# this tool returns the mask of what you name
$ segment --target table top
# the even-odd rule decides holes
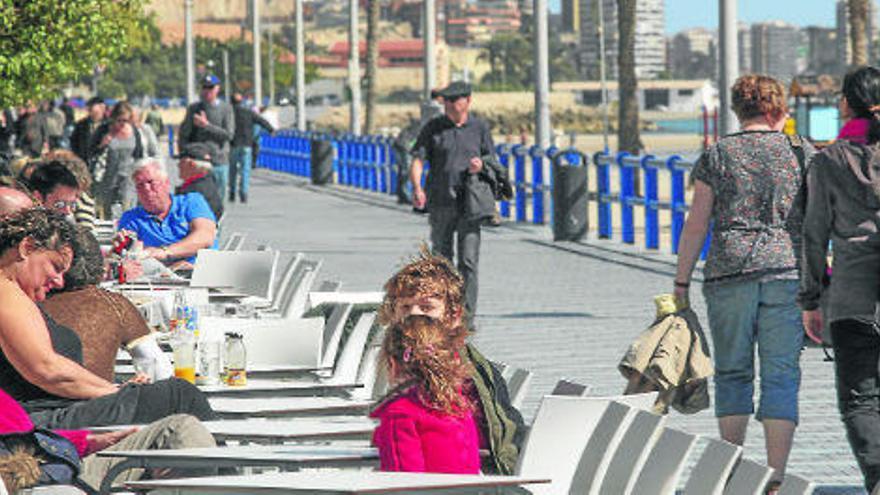
[[[148,489],[167,489],[205,493],[224,493],[239,492],[269,494],[365,494],[429,492],[440,490],[516,486],[551,482],[546,478],[518,476],[472,475],[344,470],[340,471],[316,471],[276,473],[248,476],[189,478],[173,480],[158,480],[131,482],[125,485],[129,488],[140,490]]]
[[[182,460],[203,460],[207,463],[213,461],[246,461],[250,463],[269,462],[276,463],[280,462],[293,463],[311,463],[319,461],[368,460],[378,458],[378,450],[372,447],[342,447],[330,445],[272,445],[268,446],[243,446],[153,450],[107,450],[96,453],[101,457],[119,457],[145,459]]]
[[[198,385],[199,390],[208,395],[233,395],[266,392],[292,394],[298,394],[321,395],[325,393],[341,393],[363,387],[363,384],[347,383],[320,382],[298,379],[279,379],[257,378],[255,379],[248,379],[246,385],[240,386],[229,386],[225,384],[213,385]]]
[[[210,397],[209,402],[217,414],[230,415],[264,416],[305,415],[324,415],[344,413],[359,414],[366,412],[375,402],[371,400],[359,399],[349,399],[338,397],[267,397],[258,399],[248,398],[220,397]]]

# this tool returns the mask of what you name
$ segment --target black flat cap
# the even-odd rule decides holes
[[[212,162],[217,153],[218,148],[214,143],[204,142],[194,142],[183,147],[176,158],[188,158],[200,161]]]
[[[470,96],[472,91],[471,85],[462,81],[455,81],[450,84],[439,92],[439,95],[445,98],[453,98]]]
[[[86,104],[87,108],[97,104],[105,104],[105,103],[104,99],[98,96],[93,96],[87,100]]]

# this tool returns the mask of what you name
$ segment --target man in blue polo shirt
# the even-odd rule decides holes
[[[172,195],[170,180],[164,165],[160,161],[148,160],[136,167],[132,176],[135,184],[140,206],[127,211],[121,216],[118,229],[135,232],[144,245],[144,254],[168,264],[183,260],[193,263],[198,250],[208,248],[216,248],[216,218],[203,196],[197,192],[180,195]]]

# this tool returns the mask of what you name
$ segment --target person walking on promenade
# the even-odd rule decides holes
[[[253,165],[253,149],[257,127],[261,128],[270,133],[275,133],[275,127],[246,104],[243,97],[240,93],[236,93],[232,96],[235,125],[235,131],[232,143],[229,191],[229,201],[234,202],[236,198],[236,190],[238,186],[239,196],[242,203],[246,203],[248,199],[250,170]],[[240,174],[240,187],[237,181]]]
[[[467,174],[478,174],[483,166],[482,157],[494,153],[494,145],[488,124],[468,113],[472,101],[470,84],[462,82],[454,82],[438,93],[443,99],[445,113],[427,122],[420,132],[413,149],[414,158],[411,165],[412,201],[415,209],[428,209],[432,249],[437,253],[454,261],[453,238],[457,232],[458,269],[464,277],[467,315],[469,319],[476,315],[478,295],[478,268],[481,237],[481,221],[468,219],[464,214],[464,186]],[[429,161],[430,165],[425,188],[420,184],[425,161]]]
[[[91,153],[91,144],[93,136],[105,121],[106,105],[102,98],[96,96],[91,98],[87,102],[87,116],[77,122],[70,138],[72,151],[90,166],[90,171],[94,171]]]
[[[880,264],[880,174],[876,168],[880,153],[876,145],[880,140],[880,68],[862,66],[845,76],[838,105],[841,121],[845,122],[836,141],[813,159],[807,179],[807,204],[804,222],[804,262],[799,299],[803,312],[803,322],[808,335],[817,342],[821,341],[824,318],[829,320],[834,352],[838,405],[850,445],[863,475],[866,489],[870,494],[880,482],[880,378],[877,373],[880,356],[880,338],[877,334]],[[825,285],[829,239],[833,244],[834,254],[827,315],[820,312],[819,299]]]
[[[781,132],[788,113],[783,86],[775,79],[759,75],[747,75],[739,78],[731,89],[733,107],[741,126],[741,131],[728,135],[703,153],[693,169],[694,197],[680,241],[674,292],[679,299],[686,299],[693,271],[712,219],[712,240],[704,271],[703,289],[714,347],[716,400],[715,410],[722,439],[743,446],[750,415],[754,412],[754,348],[756,343],[760,360],[760,403],[755,417],[763,423],[768,464],[775,470],[769,494],[783,477],[798,419],[799,361],[804,331],[796,298],[798,287],[798,254],[803,213],[799,195],[806,164],[815,151],[811,145]]]
[[[229,158],[230,144],[235,134],[235,120],[232,106],[218,98],[220,90],[220,79],[209,73],[201,79],[201,101],[192,104],[188,107],[183,121],[180,126],[178,148],[182,149],[191,143],[202,142],[210,142],[215,144],[218,149],[212,164],[212,172],[217,182],[222,197],[226,196],[229,173]]]

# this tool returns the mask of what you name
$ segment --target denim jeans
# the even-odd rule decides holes
[[[729,283],[710,283],[703,285],[713,343],[715,366],[715,416],[748,415],[753,413],[754,380],[755,376],[754,349],[757,344],[760,361],[760,400],[756,419],[780,419],[798,422],[798,394],[801,376],[799,362],[804,335],[800,310],[795,300],[798,289],[798,280],[776,280],[765,282],[755,280]]]
[[[214,164],[212,168],[212,174],[214,177],[220,194],[221,200],[225,202],[226,198],[229,173],[229,165],[225,164],[220,165]]]
[[[242,198],[246,198],[249,190],[249,179],[253,156],[251,147],[233,147],[231,154],[230,181],[229,186],[229,194],[231,198],[235,196],[236,190],[238,185],[237,180],[240,171],[240,186],[238,190]]]
[[[878,358],[880,358],[880,338],[873,324],[851,319],[832,321],[831,328],[835,359],[836,383],[839,410],[846,430],[849,443],[864,477],[866,488],[869,494],[880,479],[880,378],[878,378]]]
[[[466,306],[468,316],[473,317],[476,313],[478,294],[478,269],[481,234],[479,221],[466,221],[458,207],[432,207],[429,211],[430,235],[433,251],[455,263],[453,248],[454,236],[457,232],[457,244],[458,260],[457,267],[464,279]]]

